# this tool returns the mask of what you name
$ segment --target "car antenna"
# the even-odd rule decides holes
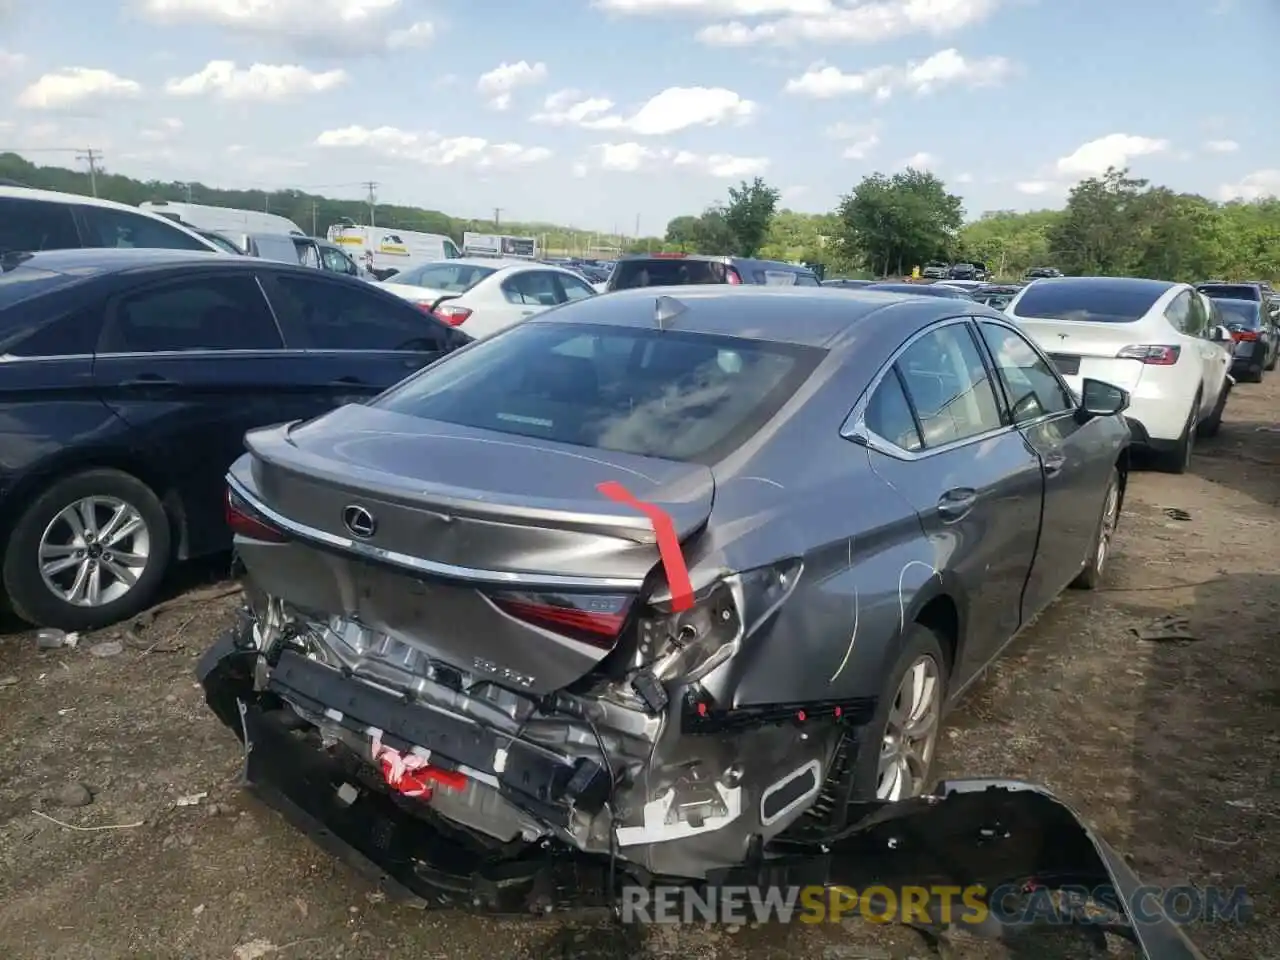
[[[686,305],[671,296],[658,296],[655,302],[655,322],[659,330],[666,330],[670,322],[687,310]]]

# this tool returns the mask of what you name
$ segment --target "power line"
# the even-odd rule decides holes
[[[88,163],[91,182],[91,189],[92,195],[96,198],[98,195],[96,178],[98,171],[98,162],[101,158],[101,153],[92,148],[86,148],[82,153],[78,153],[76,157],[77,161],[85,161]]]

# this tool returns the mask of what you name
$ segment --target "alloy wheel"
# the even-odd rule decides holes
[[[116,497],[90,496],[76,501],[59,511],[46,527],[39,541],[39,569],[45,586],[62,601],[78,607],[98,607],[117,601],[133,589],[149,560],[151,548],[150,532],[140,512],[132,505]]]
[[[1114,483],[1109,486],[1103,514],[1101,528],[1095,561],[1096,569],[1101,574],[1107,559],[1111,542],[1117,525],[1119,504],[1119,486]]]
[[[941,685],[939,665],[933,657],[923,656],[913,662],[903,678],[895,695],[884,734],[878,767],[876,798],[882,800],[897,800],[917,795],[925,789],[937,740],[941,716]]]

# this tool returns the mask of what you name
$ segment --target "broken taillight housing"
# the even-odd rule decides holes
[[[640,620],[640,643],[637,659],[657,681],[664,681],[677,677],[690,684],[703,678],[735,654],[743,641],[768,622],[794,590],[803,570],[803,562],[796,558],[778,563],[727,576],[701,592],[692,608],[678,613],[671,610],[668,603],[651,602],[652,614]]]
[[[272,543],[280,543],[287,542],[288,538],[286,534],[260,516],[243,498],[228,486],[225,502],[225,516],[227,524],[233,534],[254,540]]]
[[[612,649],[626,622],[634,597],[626,594],[613,595],[528,592],[498,592],[489,595],[490,600],[505,613],[527,623],[606,650]]]

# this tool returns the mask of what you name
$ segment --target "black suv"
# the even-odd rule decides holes
[[[811,268],[783,262],[732,257],[671,253],[628,256],[619,259],[608,280],[605,292],[653,286],[720,284],[774,285],[815,287],[821,285],[818,277]]]

